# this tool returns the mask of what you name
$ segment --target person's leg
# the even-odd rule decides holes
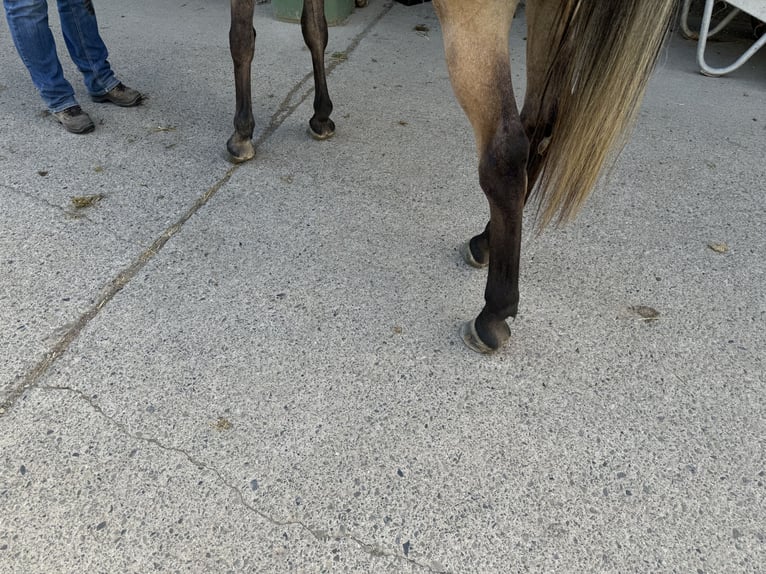
[[[64,78],[62,68],[56,52],[55,42],[48,23],[48,6],[46,0],[3,0],[7,19],[11,35],[17,50],[44,102],[51,112],[57,113],[77,105],[74,91],[70,83]]]
[[[94,8],[91,0],[57,0],[63,36],[68,50],[73,61],[82,74],[86,88],[92,96],[102,96],[117,86],[120,82],[115,76],[108,61],[108,52],[99,32]]]

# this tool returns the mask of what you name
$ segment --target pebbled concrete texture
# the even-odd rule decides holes
[[[674,36],[651,85],[633,137],[608,179],[573,225],[537,236],[529,225],[523,248],[522,303],[509,348],[490,358],[468,352],[456,336],[457,326],[480,310],[485,274],[462,265],[456,246],[483,226],[487,209],[476,180],[471,130],[450,92],[437,22],[429,5],[409,7],[374,2],[331,31],[330,53],[344,53],[330,77],[338,132],[331,142],[313,142],[305,134],[311,99],[304,79],[311,63],[297,26],[272,21],[269,4],[257,6],[256,111],[260,143],[256,160],[232,169],[221,154],[231,126],[233,91],[226,48],[227,4],[203,2],[141,3],[102,2],[97,8],[115,67],[126,81],[150,93],[146,106],[132,111],[89,105],[103,121],[88,137],[70,136],[31,111],[40,107],[5,33],[0,57],[0,103],[9,119],[2,138],[2,312],[0,454],[0,572],[738,572],[760,572],[766,562],[766,464],[764,460],[764,247],[763,218],[764,54],[728,78],[709,79],[695,73],[694,45]],[[523,92],[523,12],[512,40],[515,88]],[[70,207],[71,195],[102,192],[106,197],[85,211]],[[742,48],[742,41],[715,45],[723,60]]]

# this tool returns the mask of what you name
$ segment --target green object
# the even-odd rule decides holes
[[[332,26],[340,24],[347,19],[352,12],[354,7],[354,0],[325,0],[324,6],[326,19],[328,26]],[[272,0],[274,12],[274,16],[279,20],[291,22],[300,22],[303,5],[303,0]]]

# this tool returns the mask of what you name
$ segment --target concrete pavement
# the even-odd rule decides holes
[[[456,328],[480,310],[485,275],[462,264],[456,246],[484,225],[487,207],[478,186],[472,136],[449,88],[438,25],[430,4],[409,7],[374,1],[331,32],[327,58],[339,61],[329,80],[338,132],[330,142],[314,142],[305,133],[311,103],[310,58],[296,25],[274,21],[269,4],[257,6],[254,85],[258,157],[234,167],[223,156],[233,113],[233,83],[227,45],[228,3],[220,1],[102,2],[96,8],[120,79],[150,95],[139,109],[90,104],[65,53],[61,61],[98,129],[87,137],[67,134],[47,116],[10,42],[6,22],[0,23],[0,356],[0,572],[360,572],[653,572],[756,573],[766,569],[765,211],[766,53],[727,78],[708,79],[695,72],[694,45],[674,35],[650,88],[633,137],[606,183],[571,226],[524,238],[521,307],[509,348],[493,357],[476,356],[461,344]],[[516,89],[523,91],[523,12],[512,40]],[[742,47],[736,42],[713,46],[724,60]],[[101,196],[91,207],[74,208],[76,196]]]

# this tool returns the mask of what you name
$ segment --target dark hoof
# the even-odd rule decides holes
[[[483,354],[492,354],[496,352],[507,342],[510,337],[510,328],[503,322],[505,329],[500,337],[493,337],[496,339],[493,344],[483,341],[476,329],[476,318],[463,324],[460,330],[460,336],[467,347],[476,352]]]
[[[327,140],[334,136],[334,131],[331,131],[322,133],[318,133],[314,131],[310,126],[308,132],[312,139],[319,141]]]
[[[255,147],[250,139],[242,140],[233,135],[227,142],[227,150],[229,155],[229,159],[232,163],[239,164],[250,160],[255,157],[256,153]]]
[[[461,245],[459,250],[462,257],[465,262],[469,265],[475,268],[487,268],[489,261],[482,262],[477,260],[474,255],[471,248],[471,242],[467,241]]]
[[[367,6],[368,4],[368,0],[355,0],[355,6],[359,8],[362,8]]]
[[[326,140],[332,137],[335,133],[335,126],[331,119],[324,122],[316,122],[312,120],[309,123],[308,134],[314,139],[320,141]]]

